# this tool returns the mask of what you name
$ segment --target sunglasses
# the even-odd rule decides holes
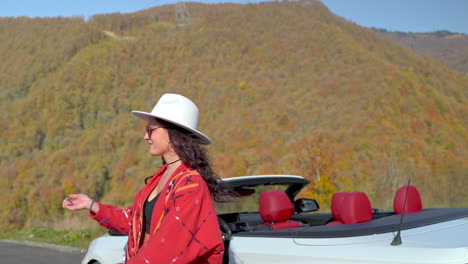
[[[148,125],[146,127],[146,133],[147,133],[149,138],[151,138],[153,131],[154,131],[159,128],[163,128],[161,127],[157,127],[153,128]]]

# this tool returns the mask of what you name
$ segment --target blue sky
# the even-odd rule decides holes
[[[334,13],[360,25],[367,27],[383,28],[394,31],[415,32],[426,32],[438,30],[446,30],[468,34],[468,0],[321,0]],[[0,11],[0,16],[28,16],[33,17],[42,16],[62,16],[83,15],[87,17],[97,14],[117,12],[124,13],[132,12],[160,5],[173,3],[177,1],[165,0],[41,0],[1,0]],[[246,0],[232,0],[223,2],[242,3],[252,3],[258,1]],[[213,0],[201,0],[196,2],[213,3],[220,2]]]

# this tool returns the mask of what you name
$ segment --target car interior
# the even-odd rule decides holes
[[[337,192],[332,196],[330,213],[321,213],[317,212],[320,208],[317,202],[312,199],[301,198],[293,201],[283,190],[271,190],[263,191],[259,194],[258,203],[258,211],[250,211],[219,214],[219,218],[223,225],[222,229],[227,230],[231,235],[237,233],[246,232],[271,231],[304,227],[319,226],[348,225],[362,223],[393,215],[406,214],[417,212],[423,210],[420,194],[415,186],[404,186],[397,190],[394,199],[394,211],[386,211],[372,208],[371,203],[367,195],[363,192]],[[250,197],[255,191],[253,189],[247,192],[244,188],[242,194],[248,193]]]

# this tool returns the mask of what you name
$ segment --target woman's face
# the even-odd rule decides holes
[[[170,142],[168,132],[168,130],[164,128],[159,124],[155,121],[149,121],[147,127],[147,131],[145,134],[144,138],[147,142],[149,151],[152,156],[164,156],[170,152]]]

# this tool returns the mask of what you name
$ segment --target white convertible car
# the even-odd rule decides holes
[[[365,193],[359,192],[340,192],[333,195],[331,206],[331,213],[318,213],[319,206],[314,200],[305,198],[295,199],[296,195],[310,182],[304,178],[290,175],[258,175],[223,179],[227,188],[238,196],[233,202],[220,205],[217,209],[226,249],[224,263],[242,264],[303,263],[315,263],[328,264],[349,263],[428,264],[468,264],[468,208],[441,208],[423,209],[421,199],[415,186],[402,186],[394,196],[394,210],[388,211],[373,209]],[[124,249],[127,237],[117,234],[108,234],[94,240],[90,245],[82,264],[100,263],[107,264],[123,263]]]

